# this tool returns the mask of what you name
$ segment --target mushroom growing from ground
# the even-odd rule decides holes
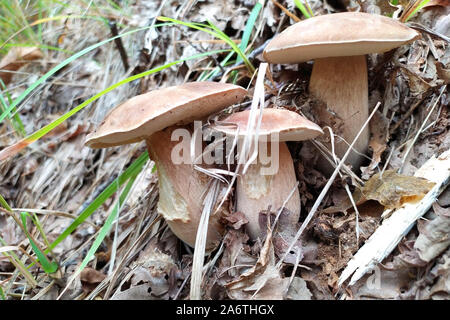
[[[339,139],[335,139],[335,150],[338,157],[342,157],[368,117],[368,83],[366,54],[385,52],[415,40],[419,35],[416,31],[395,20],[383,16],[357,12],[345,12],[320,16],[304,20],[289,27],[274,38],[265,48],[264,57],[268,62],[273,63],[293,64],[315,59],[309,86],[309,90],[311,94],[326,104],[326,108],[318,111],[318,116],[340,136],[348,142],[348,144]],[[365,154],[368,148],[369,136],[369,131],[366,127],[353,148],[356,152],[351,152],[347,159],[354,169],[358,168],[362,160],[361,154]],[[329,171],[330,166],[326,164],[320,164],[323,170]]]
[[[155,163],[158,173],[159,195],[157,210],[165,219],[175,235],[186,243],[193,247],[195,243],[198,225],[202,213],[203,201],[211,181],[209,176],[196,170],[191,163],[174,164],[172,157],[172,150],[179,142],[174,140],[172,134],[176,129],[185,129],[192,135],[192,127],[188,124],[195,120],[200,120],[233,104],[240,102],[248,92],[239,86],[224,83],[206,82],[193,82],[152,91],[134,97],[113,109],[105,118],[97,130],[89,135],[86,140],[86,145],[92,148],[102,148],[132,143],[145,140],[150,157]],[[206,249],[211,250],[219,243],[223,232],[223,228],[219,221],[221,214],[225,214],[227,207],[222,205],[220,212],[210,216]],[[186,143],[188,148],[182,151],[188,153],[190,159],[190,143]]]
[[[263,164],[260,157],[250,165],[246,174],[238,176],[236,190],[237,205],[236,210],[242,212],[248,220],[247,231],[252,239],[258,238],[261,234],[259,214],[264,210],[278,211],[291,194],[291,197],[284,207],[290,211],[289,221],[294,224],[298,223],[301,209],[299,191],[296,185],[297,181],[292,158],[285,141],[300,141],[312,139],[323,133],[320,127],[307,119],[292,111],[272,108],[262,110],[262,118],[258,133],[259,141],[259,154],[262,147],[270,152],[270,166],[274,160],[278,162],[277,170],[271,174],[262,174],[261,169],[268,169],[267,165]],[[213,124],[212,129],[223,133],[232,138],[236,137],[241,142],[247,134],[253,134],[247,130],[250,110],[232,114],[226,118],[219,124]],[[238,150],[240,145],[238,142]]]

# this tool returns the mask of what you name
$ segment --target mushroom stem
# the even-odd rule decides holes
[[[339,138],[335,139],[335,152],[338,157],[342,157],[368,117],[368,89],[367,66],[366,58],[363,54],[358,56],[353,56],[322,58],[315,60],[309,86],[310,93],[326,104],[326,108],[322,108],[319,112],[318,116],[324,123],[332,128],[335,135],[339,135],[349,143],[347,144]],[[369,130],[366,128],[359,138],[355,145],[354,149],[358,152],[362,154],[366,153],[369,141]],[[362,156],[353,151],[348,157],[348,161],[353,167],[353,169],[358,169],[362,161]],[[319,166],[325,171],[329,171],[332,169],[329,164],[325,159],[320,159]]]
[[[146,141],[150,157],[155,163],[158,172],[159,198],[157,209],[158,213],[164,217],[173,233],[179,238],[192,247],[194,247],[196,238],[197,230],[202,213],[203,203],[203,199],[207,193],[211,178],[195,169],[193,165],[188,163],[174,163],[172,156],[172,149],[180,143],[184,143],[183,153],[186,152],[190,160],[190,141],[172,141],[172,132],[178,128],[188,130],[192,135],[192,131],[189,126],[172,126],[157,132],[150,136]],[[208,251],[214,249],[220,241],[224,230],[223,226],[219,222],[220,217],[225,213],[227,207],[225,203],[217,213],[211,212],[209,224],[206,248]]]
[[[237,210],[243,213],[249,222],[247,226],[247,231],[252,239],[258,238],[262,233],[259,216],[261,211],[270,209],[273,212],[277,212],[283,205],[295,187],[294,193],[284,207],[290,211],[289,221],[294,224],[298,223],[301,208],[299,192],[296,186],[296,177],[292,158],[285,141],[278,144],[278,150],[279,157],[274,150],[270,150],[270,141],[267,145],[267,149],[271,154],[271,158],[278,156],[278,169],[273,175],[262,175],[260,170],[265,167],[260,161],[259,156],[255,163],[250,165],[246,174],[238,176],[236,193],[237,201]]]

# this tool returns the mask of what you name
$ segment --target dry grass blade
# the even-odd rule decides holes
[[[264,79],[268,65],[267,63],[262,63],[259,68],[258,74],[255,86],[254,96],[251,105],[246,135],[243,142],[242,149],[238,151],[239,153],[239,163],[243,163],[247,159],[241,174],[245,174],[248,168],[256,158],[258,154],[259,129],[262,121],[262,111],[264,107],[265,98],[264,91]],[[248,154],[251,150],[251,155]]]
[[[203,269],[207,236],[210,213],[212,212],[220,189],[220,182],[217,180],[213,180],[208,192],[204,200],[202,214],[197,231],[193,261],[191,280],[190,295],[190,300],[200,300],[202,296],[201,293],[201,287],[203,275]]]

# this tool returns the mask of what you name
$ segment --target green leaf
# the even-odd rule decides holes
[[[247,48],[250,38],[253,29],[259,14],[263,6],[261,2],[259,1],[258,1],[253,8],[248,20],[247,21],[241,41],[241,42],[239,46],[240,50],[245,53],[245,51]],[[237,70],[235,70],[234,72],[233,70],[232,78],[234,78],[233,82],[235,82],[238,74]],[[242,59],[239,55],[236,60],[236,64],[242,61]]]
[[[15,114],[14,115],[11,119],[11,116],[9,117],[15,130],[19,133],[20,136],[25,136],[26,134],[24,126],[20,118],[20,115],[16,112],[16,108],[15,108],[11,111]],[[4,98],[2,93],[0,91],[0,105],[1,103],[0,110],[3,112],[8,106],[6,101]],[[4,91],[7,97],[9,102],[11,102],[11,97],[8,91],[7,90],[6,92],[6,87],[4,83],[0,78],[0,88],[5,91]]]
[[[245,27],[243,35],[239,47],[242,52],[246,52],[245,51],[248,45],[250,37],[256,21],[261,10],[263,6],[262,6],[261,2],[258,1],[253,8]],[[243,59],[240,57],[238,57],[236,63],[239,63]]]

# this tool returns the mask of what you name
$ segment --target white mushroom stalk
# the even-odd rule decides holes
[[[319,117],[324,120],[324,122],[329,124],[336,123],[335,129],[338,133],[338,137],[334,137],[335,152],[340,158],[345,153],[349,145],[360,129],[362,125],[367,118],[369,113],[368,100],[367,64],[365,56],[349,56],[343,57],[320,58],[315,60],[310,80],[309,89],[310,93],[317,98],[326,103],[327,107],[316,111]],[[355,152],[350,153],[347,161],[356,169],[360,164],[362,159],[361,154],[366,154],[369,141],[369,131],[367,127],[361,134],[354,147]],[[324,167],[329,166],[325,159],[321,159],[319,166]]]

